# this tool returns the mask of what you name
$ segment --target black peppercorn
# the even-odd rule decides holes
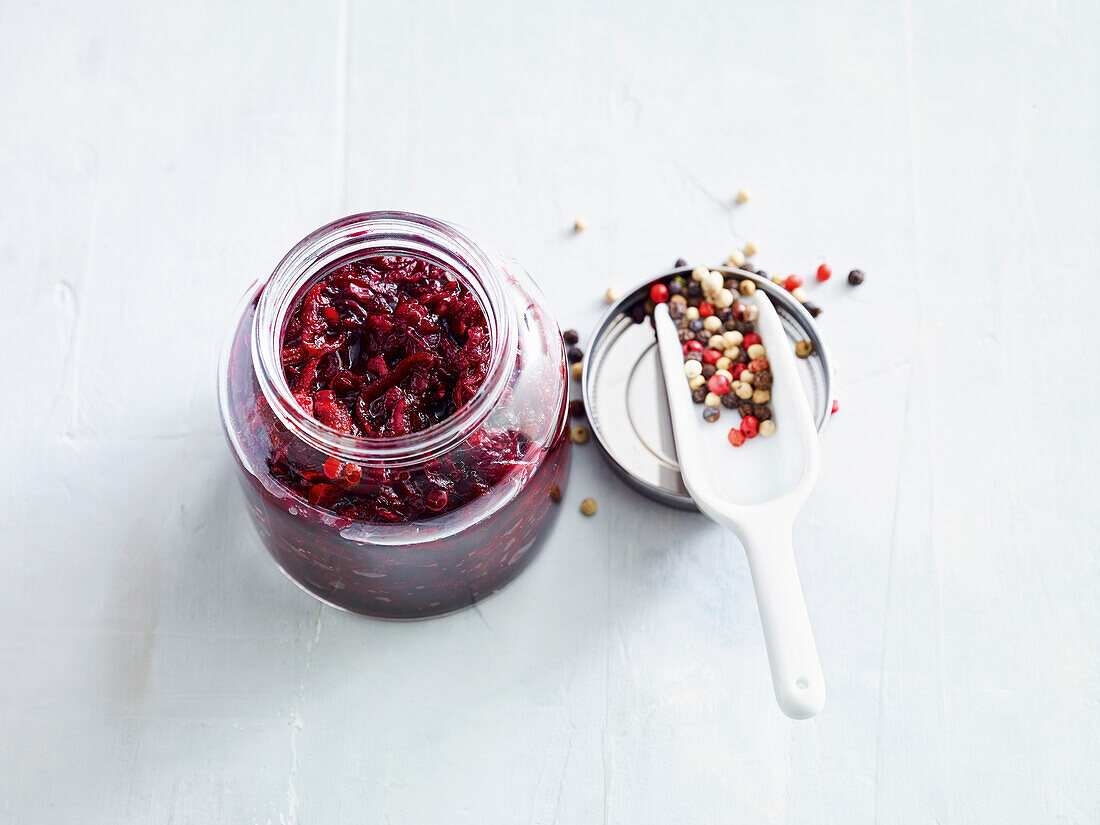
[[[637,324],[642,323],[646,317],[646,311],[644,305],[638,304],[631,309],[630,314],[632,321]]]
[[[569,416],[572,418],[576,418],[585,416],[585,407],[582,399],[574,399],[569,402],[568,408]]]
[[[678,336],[681,343],[686,343],[686,342],[694,339],[694,334],[691,330],[687,329],[680,329],[678,332]]]
[[[681,268],[686,266],[687,264],[686,260],[682,258],[678,258],[674,265],[677,268]]]
[[[737,407],[739,414],[743,417],[753,414],[753,405],[749,402],[743,401],[739,403]]]
[[[576,330],[570,329],[563,332],[563,339],[566,345],[576,345],[579,340],[579,336]]]
[[[703,419],[709,423],[712,423],[718,420],[720,416],[720,411],[718,407],[708,406],[703,410]]]
[[[758,373],[755,373],[753,381],[753,386],[758,389],[769,390],[773,387],[773,377],[770,370],[764,370]]]
[[[697,281],[693,280],[688,283],[686,292],[687,296],[697,298],[702,296],[702,289],[701,284]]]
[[[704,364],[702,369],[702,373],[703,377],[708,378],[712,377],[717,371],[717,367],[712,364]]]
[[[684,317],[686,313],[686,305],[678,302],[670,302],[668,306],[670,317],[674,320],[678,320]]]
[[[685,358],[687,360],[702,361],[702,355],[701,351],[690,351]]]
[[[752,407],[752,414],[761,422],[772,418],[772,411],[767,405],[759,404],[754,404]]]
[[[675,295],[682,294],[686,285],[682,279],[677,278],[669,282],[668,288],[670,295]]]
[[[725,321],[724,325],[724,329],[728,331],[734,331],[737,329],[738,323],[737,321],[731,318],[731,319]]]
[[[692,391],[692,400],[696,403],[703,403],[707,394],[707,389],[704,387],[700,387]]]
[[[850,285],[856,286],[862,284],[865,278],[865,273],[859,269],[853,269],[848,275],[848,281]]]
[[[730,391],[721,397],[721,405],[729,409],[736,409],[740,402],[734,392]]]
[[[705,345],[708,343],[711,336],[710,332],[704,329],[696,332],[696,340]]]
[[[821,314],[822,310],[818,305],[808,302],[803,305],[806,310],[810,313],[811,317],[817,318]]]
[[[567,359],[571,364],[579,362],[583,360],[583,351],[577,347],[573,346],[567,349],[566,353]]]
[[[693,332],[698,332],[704,329],[704,323],[702,319],[695,319],[688,322],[688,328]]]

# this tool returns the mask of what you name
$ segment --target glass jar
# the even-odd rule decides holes
[[[294,581],[324,602],[358,613],[387,618],[417,618],[443,614],[472,604],[511,582],[534,558],[554,521],[571,457],[567,415],[567,373],[562,335],[528,274],[515,262],[488,251],[450,224],[408,213],[374,212],[349,216],[316,230],[291,249],[270,277],[251,286],[238,308],[218,366],[221,416],[255,527],[278,565]],[[367,438],[346,435],[315,420],[296,402],[283,370],[281,350],[288,317],[312,285],[351,261],[384,255],[411,256],[454,273],[480,303],[487,323],[491,352],[484,380],[470,399],[446,418],[410,435]],[[417,505],[430,481],[446,487],[455,483],[449,503],[436,512]],[[334,495],[314,495],[310,482]]]

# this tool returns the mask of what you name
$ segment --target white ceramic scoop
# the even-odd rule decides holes
[[[761,289],[742,301],[760,307],[756,329],[766,349],[773,376],[770,405],[777,428],[771,437],[757,436],[735,449],[728,440],[729,429],[740,424],[738,412],[721,407],[721,418],[713,424],[702,419],[702,406],[693,402],[684,369],[682,346],[666,305],[658,304],[654,315],[680,470],[686,486],[702,513],[733,531],[745,547],[755,591],[777,700],[782,711],[791,718],[804,719],[816,716],[825,702],[825,685],[793,556],[793,519],[816,481],[820,464],[818,434],[798,375],[794,355],[777,313]]]

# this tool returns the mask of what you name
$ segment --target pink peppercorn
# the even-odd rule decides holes
[[[729,370],[735,380],[739,379],[741,375],[748,367],[748,365],[743,363],[734,363],[730,365]]]
[[[787,277],[784,282],[784,288],[789,291],[791,291],[802,286],[804,281],[799,276],[792,274]]]
[[[770,369],[770,362],[765,358],[758,358],[750,360],[748,367],[752,369],[755,374]]]
[[[756,437],[758,434],[758,419],[755,417],[750,415],[742,418],[740,426],[740,430],[745,437],[750,439]]]
[[[817,269],[816,277],[819,282],[824,282],[830,279],[832,275],[832,269],[825,263],[821,263]]]
[[[342,469],[342,463],[337,457],[329,457],[323,464],[324,475],[330,479],[335,479],[339,477]]]
[[[697,340],[690,340],[684,344],[683,351],[685,355],[691,352],[697,352],[703,349],[702,343]]]
[[[730,381],[723,375],[715,374],[708,379],[707,386],[710,391],[719,395],[724,395],[730,390]]]
[[[362,476],[362,470],[360,466],[353,463],[346,464],[344,471],[344,477],[347,483],[354,486],[358,484]]]
[[[745,443],[746,437],[742,431],[738,428],[732,428],[728,434],[728,439],[731,445],[735,447],[740,447]]]
[[[714,309],[712,305],[705,301],[701,301],[698,308],[700,316],[704,318],[714,315]]]
[[[839,404],[838,401],[834,399],[833,404],[832,402],[831,414],[836,414],[839,408]]]
[[[746,351],[749,346],[756,344],[762,344],[762,340],[758,333],[752,332],[747,334],[743,338],[742,346]]]
[[[703,362],[707,364],[714,364],[723,356],[719,351],[711,349],[705,349],[702,353]]]
[[[657,283],[652,286],[649,292],[650,299],[655,303],[666,303],[669,299],[669,291],[667,286],[662,283]]]

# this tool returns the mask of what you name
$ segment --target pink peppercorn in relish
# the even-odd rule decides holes
[[[404,213],[367,213],[332,223],[303,240],[242,305],[223,358],[220,390],[223,419],[256,527],[279,566],[298,584],[329,603],[361,613],[392,618],[429,617],[464,607],[502,588],[532,561],[556,516],[569,465],[565,354],[560,331],[541,305],[537,289],[517,264],[486,252],[448,224]]]

